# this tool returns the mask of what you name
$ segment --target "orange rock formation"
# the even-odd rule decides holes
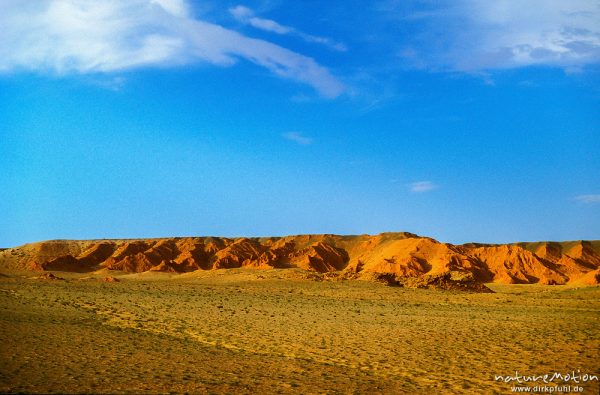
[[[562,284],[570,283],[592,285],[600,282],[600,241],[544,242],[497,245],[475,244],[453,245],[408,233],[385,233],[377,235],[342,236],[332,235],[309,235],[263,238],[194,237],[128,240],[100,240],[78,241],[58,240],[33,243],[0,251],[0,268],[18,270],[66,271],[89,272],[104,269],[130,273],[147,271],[182,272],[228,268],[250,268],[261,269],[294,267],[322,273],[332,272],[389,274],[399,278],[413,278],[438,276],[453,272],[464,272],[479,282]]]

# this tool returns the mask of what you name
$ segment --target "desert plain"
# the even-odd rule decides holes
[[[109,242],[102,261],[89,259],[91,249],[96,252],[98,243],[70,242],[38,243],[0,252],[0,393],[209,393],[398,394],[511,393],[515,383],[505,383],[494,376],[570,373],[600,375],[600,287],[593,285],[597,242],[523,246],[517,252],[537,263],[519,261],[526,281],[520,281],[514,270],[518,262],[503,257],[504,273],[495,266],[498,257],[475,260],[475,254],[465,252],[467,248],[488,248],[483,246],[457,247],[410,235],[374,238],[363,237],[359,243],[377,241],[369,256],[346,239],[320,237],[281,254],[285,259],[262,260],[278,264],[256,268],[264,241],[242,239],[256,248],[255,256],[238,261],[239,267],[217,268],[207,266],[223,258],[233,263],[232,254],[190,255],[187,263],[177,262],[183,240],[146,242],[147,249],[132,249],[130,241]],[[598,394],[599,386],[597,379],[577,384],[588,394]],[[560,252],[555,262],[540,255],[551,247]],[[451,281],[444,270],[465,275]],[[240,240],[229,240],[222,247],[234,246]],[[119,260],[137,264],[118,266]],[[336,250],[342,261],[330,257]],[[200,269],[189,264],[197,258]],[[534,269],[538,263],[550,270]]]

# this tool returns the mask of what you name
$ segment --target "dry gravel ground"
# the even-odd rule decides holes
[[[108,283],[70,273],[55,273],[67,280],[46,280],[14,275],[0,278],[0,392],[113,393],[344,393],[370,394],[375,393],[510,393],[511,385],[494,381],[495,374],[510,375],[516,371],[528,375],[572,371],[600,375],[600,287],[572,288],[563,286],[491,285],[495,294],[473,294],[443,291],[397,288],[361,281],[312,281],[298,278],[304,274],[291,270],[222,270],[175,276],[159,273],[120,276],[121,281]],[[588,395],[600,392],[598,382],[580,384]]]

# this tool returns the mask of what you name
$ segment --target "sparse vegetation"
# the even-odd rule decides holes
[[[461,393],[467,390],[507,393],[508,385],[493,381],[493,375],[520,372],[535,374],[576,369],[597,374],[600,344],[600,287],[576,288],[534,285],[490,285],[497,293],[473,294],[433,290],[394,288],[363,281],[309,281],[292,278],[289,270],[262,271],[258,280],[256,271],[235,270],[178,276],[150,273],[143,276],[122,276],[120,282],[107,283],[70,274],[65,282],[11,276],[0,278],[0,334],[4,343],[0,351],[0,392],[45,392],[308,393]],[[598,392],[598,382],[585,388],[588,393]]]

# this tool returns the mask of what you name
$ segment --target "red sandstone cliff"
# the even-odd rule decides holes
[[[412,278],[441,275],[451,272],[465,272],[480,282],[562,284],[572,283],[592,285],[600,282],[600,241],[546,242],[499,245],[471,244],[453,245],[408,233],[385,233],[378,235],[341,236],[333,235],[309,235],[263,238],[235,238],[203,237],[121,240],[100,240],[78,241],[58,240],[33,243],[0,251],[0,270],[40,270],[89,272],[104,269],[126,272],[160,271],[171,272],[184,272],[230,268],[250,268],[261,269],[294,267],[323,273],[332,272],[389,274],[397,277]]]

